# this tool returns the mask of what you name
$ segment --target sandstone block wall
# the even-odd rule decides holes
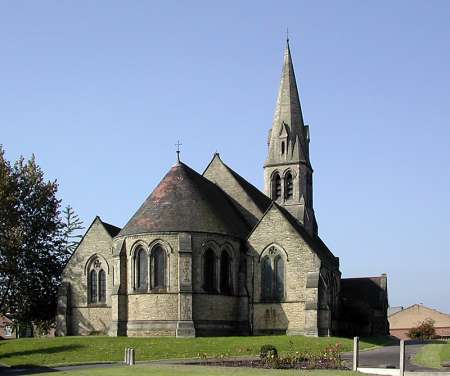
[[[67,286],[67,291],[68,295],[64,297],[59,296],[59,302],[62,304],[66,303],[64,307],[58,307],[57,324],[57,335],[68,335],[89,334],[89,331],[94,332],[106,332],[111,321],[112,264],[112,238],[105,229],[99,217],[97,217],[90,226],[75,252],[72,256],[65,268],[62,277],[63,284]],[[98,259],[102,268],[106,274],[106,303],[102,303],[92,304],[88,302],[88,279],[89,267],[94,259]]]
[[[321,261],[308,245],[290,225],[279,210],[274,205],[266,214],[249,238],[250,253],[251,257],[248,264],[253,263],[254,277],[254,285],[250,278],[247,282],[249,291],[253,291],[254,308],[253,323],[255,330],[262,332],[279,331],[283,330],[291,334],[303,334],[317,335],[318,321],[317,323],[318,282]],[[262,304],[261,297],[261,256],[271,245],[275,245],[285,251],[285,298],[281,304]],[[307,286],[307,279],[313,272],[317,282]],[[247,274],[251,276],[251,272]]]
[[[205,177],[217,185],[233,199],[235,205],[250,224],[255,225],[259,219],[263,214],[250,196],[245,192],[236,179],[227,167],[221,160],[218,154],[215,154],[213,159],[205,171],[203,175]]]

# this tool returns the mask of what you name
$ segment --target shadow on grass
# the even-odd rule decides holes
[[[9,353],[0,354],[0,364],[1,361],[12,357],[29,356],[34,354],[47,355],[59,353],[76,350],[83,348],[84,346],[77,344],[72,344],[70,345],[59,346],[44,348],[40,348],[28,350],[8,352]],[[10,368],[36,368],[36,371],[45,372],[41,370],[46,367],[44,367],[33,364],[28,364],[24,363],[24,364],[15,365]],[[50,371],[48,368],[46,372]]]

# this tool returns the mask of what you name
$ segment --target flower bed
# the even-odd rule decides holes
[[[259,359],[227,359],[223,356],[218,359],[207,359],[201,356],[202,361],[196,364],[212,366],[239,367],[261,368],[270,369],[303,369],[307,370],[316,369],[333,369],[348,370],[349,368],[343,365],[341,354],[341,346],[338,342],[338,344],[330,346],[320,353],[298,352],[293,352],[286,356],[279,356],[276,348],[270,345],[264,345],[261,350]]]

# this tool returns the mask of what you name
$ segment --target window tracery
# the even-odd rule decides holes
[[[285,261],[277,247],[272,246],[267,250],[267,254],[261,259],[261,297],[263,301],[280,302],[284,300],[285,294]]]
[[[104,267],[108,268],[107,265],[103,266],[102,262],[99,258],[95,258],[92,262],[88,262],[88,266],[90,265],[87,279],[88,293],[88,303],[93,304],[106,303],[107,285],[107,276]]]

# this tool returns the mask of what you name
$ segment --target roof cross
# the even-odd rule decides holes
[[[182,146],[182,145],[179,140],[178,140],[176,144],[175,145],[177,148],[176,152],[177,154],[177,161],[180,162],[180,146]]]

